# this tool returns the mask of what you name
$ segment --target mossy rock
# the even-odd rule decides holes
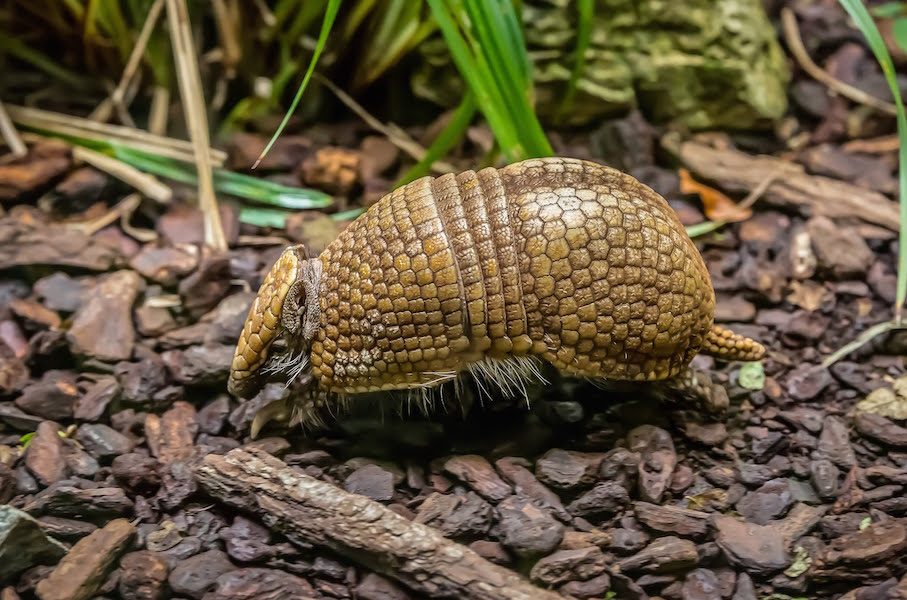
[[[595,0],[591,42],[572,108],[558,114],[574,61],[577,13],[575,0],[525,0],[522,12],[526,42],[535,68],[536,104],[539,115],[546,121],[579,125],[638,106],[655,121],[673,121],[694,129],[761,127],[782,116],[787,108],[786,86],[789,76],[786,60],[760,0]],[[421,63],[411,78],[415,94],[449,107],[462,97],[462,81],[455,75],[444,40],[438,35],[420,46]]]

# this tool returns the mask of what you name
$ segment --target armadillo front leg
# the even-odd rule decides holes
[[[729,404],[728,394],[724,387],[714,382],[708,374],[691,366],[687,366],[679,375],[659,383],[663,398],[670,402],[680,405],[684,408],[691,408],[715,417],[723,416],[727,411]]]

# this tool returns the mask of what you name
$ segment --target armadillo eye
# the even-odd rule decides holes
[[[281,353],[287,350],[288,344],[286,340],[282,337],[278,337],[272,341],[271,346],[273,353]]]

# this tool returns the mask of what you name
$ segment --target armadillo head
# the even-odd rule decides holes
[[[229,393],[245,398],[255,395],[271,377],[288,383],[303,374],[308,368],[309,348],[320,322],[319,285],[321,273],[321,260],[307,258],[304,248],[299,244],[287,248],[268,272],[250,309],[235,350],[228,386]]]

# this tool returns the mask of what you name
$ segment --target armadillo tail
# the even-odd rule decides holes
[[[761,359],[765,353],[765,349],[763,345],[751,339],[733,332],[717,324],[713,324],[707,334],[700,350],[701,353],[723,360],[756,361]]]

